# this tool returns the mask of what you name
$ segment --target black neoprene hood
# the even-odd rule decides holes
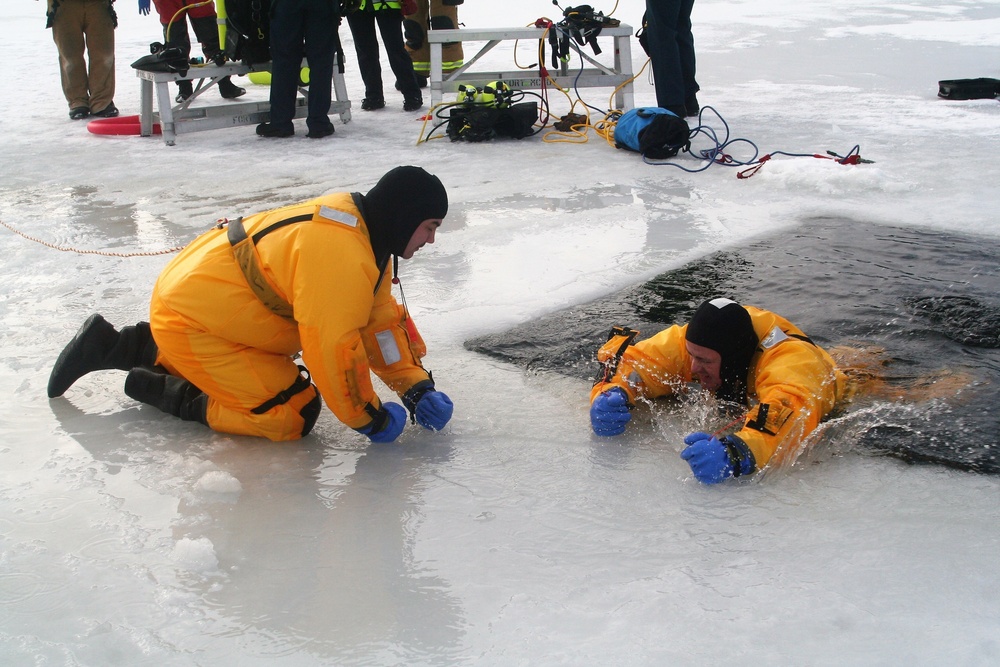
[[[448,210],[448,198],[446,190],[438,177],[417,166],[399,166],[386,173],[364,197],[364,214],[371,238],[373,249],[377,258],[386,257],[390,254],[398,256],[403,254],[413,234],[422,222],[429,219],[444,219]]]
[[[692,317],[686,331],[686,341],[718,352],[721,357],[721,374],[722,386],[716,393],[719,398],[742,403],[746,403],[746,382],[750,363],[759,342],[749,313],[743,306],[727,298],[717,298],[702,303]]]

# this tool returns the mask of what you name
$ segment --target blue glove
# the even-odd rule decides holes
[[[367,426],[354,430],[369,437],[372,442],[379,443],[388,443],[393,441],[401,434],[406,422],[406,411],[400,404],[384,402],[378,416]]]
[[[402,400],[411,415],[411,420],[430,430],[441,430],[451,418],[453,413],[453,403],[444,393],[436,391],[432,380],[423,380],[412,387],[401,396]]]
[[[431,389],[424,394],[415,405],[414,416],[417,422],[426,429],[437,431],[442,430],[452,417],[454,405],[445,393]]]
[[[148,15],[150,12],[150,0],[138,0],[138,5],[140,15]]]
[[[627,424],[631,418],[630,409],[628,403],[628,397],[624,390],[617,386],[595,397],[591,406],[590,415],[592,427],[595,434],[602,436],[615,436],[624,432]]]
[[[751,474],[755,469],[754,457],[745,443],[737,436],[728,436],[721,440],[703,432],[695,432],[685,437],[684,441],[687,446],[681,453],[681,458],[688,462],[696,478],[702,483],[711,484],[720,482],[728,478]]]

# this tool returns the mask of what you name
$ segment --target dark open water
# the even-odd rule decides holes
[[[1000,429],[995,394],[1000,375],[1000,242],[991,239],[925,230],[885,226],[837,218],[823,218],[740,247],[724,250],[597,301],[581,304],[505,331],[468,340],[465,347],[535,371],[552,371],[589,380],[598,371],[594,355],[612,325],[626,325],[640,330],[642,339],[673,323],[686,321],[703,300],[720,295],[778,312],[802,327],[819,345],[882,348],[889,361],[883,372],[891,386],[913,389],[917,378],[950,377],[933,387],[928,396],[860,401],[848,408],[850,428],[838,435],[869,451],[892,455],[911,462],[929,462],[982,473],[1000,474]]]

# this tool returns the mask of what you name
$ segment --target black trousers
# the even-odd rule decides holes
[[[658,106],[664,108],[683,107],[687,99],[699,91],[699,87],[695,79],[695,50],[690,17],[695,0],[646,0],[647,34]]]
[[[202,47],[202,51],[206,58],[213,60],[222,52],[219,43],[218,25],[216,19],[211,17],[187,17],[186,21],[183,16],[171,24],[168,37],[167,29],[164,25],[164,38],[166,42],[181,49],[186,57],[190,57],[191,45],[190,37],[187,28],[187,21],[190,21],[196,37]]]
[[[330,124],[329,115],[332,99],[333,58],[339,47],[339,28],[340,18],[332,0],[273,0],[271,7],[270,42],[272,60],[270,96],[270,115],[272,127],[292,129],[302,58],[306,58],[309,68],[309,83],[307,124],[310,130],[324,128]]]
[[[400,9],[385,8],[376,11],[364,10],[353,12],[347,15],[348,21],[354,40],[360,72],[365,86],[365,98],[374,99],[384,99],[379,50],[375,28],[377,24],[391,69],[396,79],[396,86],[405,97],[420,97],[420,91],[414,72],[412,60],[404,46],[402,27],[402,13]]]

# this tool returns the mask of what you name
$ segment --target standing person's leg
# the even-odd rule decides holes
[[[404,15],[403,27],[405,48],[410,57],[418,83],[419,87],[426,86],[429,69],[429,46],[426,37],[429,21],[429,0],[416,0],[417,11],[413,14]]]
[[[178,48],[182,53],[185,60],[190,58],[191,43],[187,28],[187,18],[184,12],[180,10],[184,7],[183,0],[153,0],[162,28],[165,45]],[[188,80],[177,81],[178,93],[174,100],[181,103],[193,94],[193,83]]]
[[[452,0],[430,0],[429,7],[429,24],[431,30],[459,29],[458,16],[458,4]],[[442,50],[442,72],[448,74],[461,67],[464,62],[463,46],[461,41],[443,43]],[[429,61],[427,68],[429,72]]]
[[[116,18],[105,0],[88,0],[86,21],[84,28],[89,62],[88,81],[91,115],[102,117],[116,117],[119,113],[113,102],[116,82],[115,75],[115,36]]]
[[[356,11],[347,15],[348,22],[353,37],[360,73],[365,86],[364,98],[362,102],[362,109],[369,111],[384,108],[384,93],[379,54],[379,48],[375,30],[376,16],[385,12],[361,11]]]
[[[310,69],[309,82],[307,125],[312,136],[318,138],[332,132],[332,124],[329,118],[332,96],[333,61],[339,45],[339,31],[340,17],[329,0],[311,0],[308,14],[304,29],[305,43],[305,53]]]
[[[394,9],[378,11],[376,15],[379,30],[391,69],[396,79],[396,88],[404,95],[404,100],[422,103],[422,95],[414,72],[412,60],[404,46],[402,27],[402,14],[400,10]]]
[[[161,15],[161,22],[163,29],[165,44],[170,46],[174,46],[180,49],[186,58],[190,58],[191,45],[190,38],[187,27],[187,19],[184,11],[177,14],[171,12],[168,7],[166,15]]]
[[[682,117],[686,117],[684,81],[681,68],[677,26],[683,0],[647,0],[647,35],[656,93],[657,105]]]
[[[302,64],[306,17],[303,6],[303,0],[282,0],[273,4],[270,27],[271,70],[272,76],[270,90],[270,122],[258,125],[257,132],[260,136],[287,137],[295,133],[293,123],[300,70]]]
[[[220,44],[217,15],[213,4],[202,5],[200,0],[183,0],[186,7],[186,16],[200,45],[205,57],[219,65],[223,64],[222,51]]]
[[[226,62],[220,45],[217,16],[213,5],[210,4],[188,10],[190,23],[201,46],[204,56],[209,60],[220,66]],[[234,99],[245,94],[247,90],[233,84],[230,77],[226,76],[219,79],[217,85],[220,95],[226,99]],[[185,0],[190,3],[194,0]]]
[[[694,0],[682,0],[678,21],[678,43],[680,64],[684,85],[686,113],[690,116],[697,115],[699,108],[696,93],[701,89],[696,80],[696,58],[694,40],[692,29],[691,16]]]
[[[61,3],[56,10],[52,25],[52,36],[58,51],[59,57],[61,85],[70,110],[70,117],[75,120],[90,116],[90,103],[86,60],[84,56],[85,46],[83,27],[85,11],[84,3],[78,0]]]

